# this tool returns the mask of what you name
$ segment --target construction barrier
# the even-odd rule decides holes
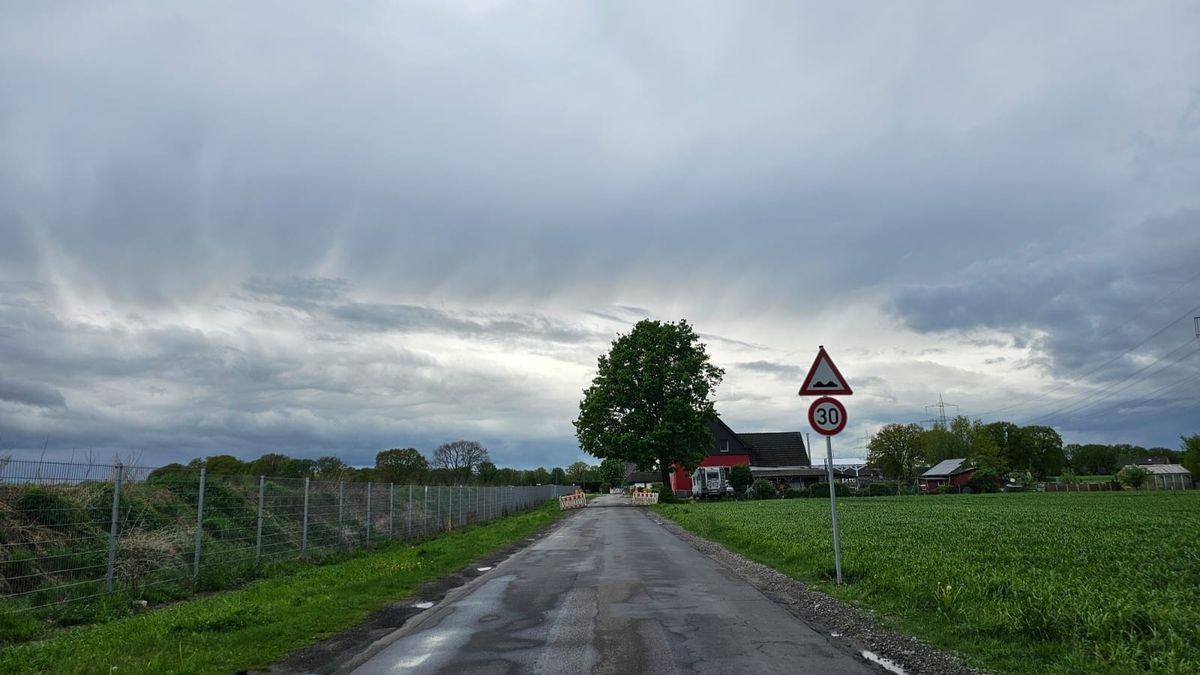
[[[582,492],[559,497],[560,506],[560,510],[566,510],[586,507],[586,497]]]
[[[652,492],[635,491],[632,496],[632,502],[633,506],[647,506],[655,504],[658,502],[659,494]]]

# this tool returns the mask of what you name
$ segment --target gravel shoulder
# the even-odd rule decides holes
[[[809,589],[802,583],[778,571],[728,550],[724,546],[690,533],[676,523],[648,510],[646,516],[674,535],[751,585],[814,629],[851,644],[860,651],[868,651],[890,662],[885,667],[898,665],[907,675],[982,675],[987,672],[969,666],[956,656],[938,649],[917,638],[880,626],[871,612],[851,606],[823,593]]]

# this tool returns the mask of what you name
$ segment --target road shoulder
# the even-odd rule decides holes
[[[854,607],[823,593],[809,589],[802,583],[778,571],[728,550],[722,545],[689,532],[673,521],[648,510],[645,515],[655,523],[749,584],[815,630],[849,645],[858,652],[869,652],[890,662],[893,667],[897,665],[908,675],[981,675],[985,672],[969,666],[956,656],[940,650],[917,638],[880,626],[873,615],[868,611]]]
[[[390,642],[390,638],[404,629],[412,620],[438,604],[447,596],[469,585],[491,569],[550,534],[565,523],[575,513],[567,512],[553,522],[510,545],[481,557],[448,575],[424,584],[414,593],[370,614],[363,622],[294,652],[267,668],[250,671],[267,675],[304,674],[323,675],[348,672],[354,665]]]

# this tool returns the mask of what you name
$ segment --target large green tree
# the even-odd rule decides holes
[[[573,483],[578,484],[586,481],[588,472],[590,467],[587,463],[581,461],[577,461],[568,466],[566,470],[566,477]]]
[[[917,424],[889,424],[884,426],[872,438],[868,445],[868,464],[879,470],[887,477],[907,481],[913,478],[917,464],[923,460],[924,455],[922,445],[923,429]]]
[[[429,468],[428,460],[415,448],[393,448],[377,453],[375,467],[377,478],[382,481],[399,483],[415,482],[421,478]]]
[[[678,464],[690,469],[702,461],[712,441],[708,426],[716,417],[712,396],[725,371],[710,363],[705,347],[687,321],[661,322],[647,319],[637,323],[629,333],[614,340],[608,354],[599,356],[597,374],[581,399],[579,416],[574,421],[580,448],[600,459],[613,458],[634,462],[642,471],[657,466],[664,484],[669,486],[669,475],[672,465]]]
[[[1030,464],[1027,468],[1040,477],[1052,476],[1060,474],[1066,463],[1061,436],[1052,427],[1036,425],[1031,425],[1020,428],[1020,433],[1022,440],[1022,445],[1029,452]]]
[[[625,461],[615,457],[611,457],[603,460],[600,465],[598,471],[602,482],[614,487],[625,485],[626,473]]]

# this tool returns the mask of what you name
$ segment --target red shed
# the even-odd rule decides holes
[[[962,458],[944,460],[922,474],[918,479],[920,489],[924,492],[935,491],[946,485],[950,485],[960,489],[968,483],[977,468],[966,466],[967,459]]]

